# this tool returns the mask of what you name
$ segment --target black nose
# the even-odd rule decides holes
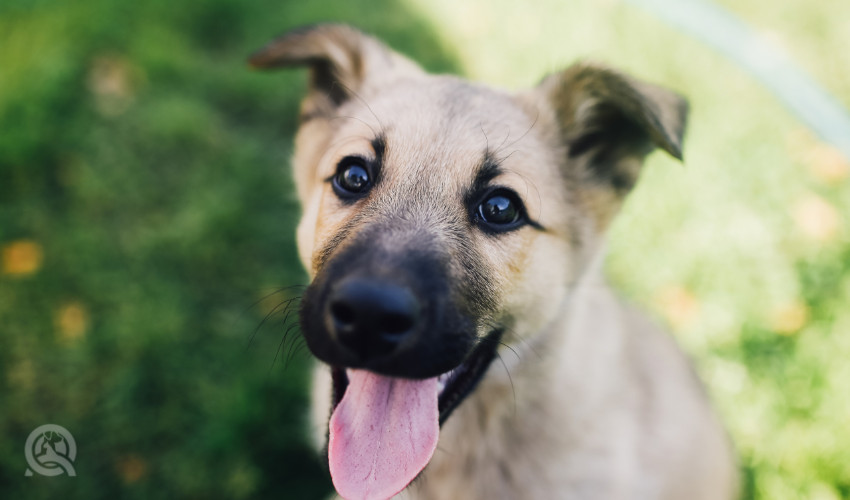
[[[351,278],[340,283],[334,288],[327,303],[326,316],[331,331],[342,346],[358,355],[361,360],[366,361],[390,355],[397,350],[415,332],[420,312],[420,303],[408,288],[394,284],[367,278]]]

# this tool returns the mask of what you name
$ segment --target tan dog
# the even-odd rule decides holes
[[[313,72],[309,94],[304,101],[294,157],[295,181],[304,212],[297,234],[300,257],[313,280],[302,300],[301,324],[309,348],[320,361],[315,380],[314,414],[321,444],[327,446],[331,477],[340,496],[352,499],[412,498],[437,499],[727,500],[736,494],[736,472],[729,444],[686,358],[661,330],[615,298],[601,277],[604,232],[639,174],[644,157],[657,147],[680,159],[687,104],[679,95],[599,66],[579,63],[516,95],[447,76],[432,76],[374,39],[344,25],[320,25],[285,34],[254,55],[250,63],[261,68],[307,65]]]

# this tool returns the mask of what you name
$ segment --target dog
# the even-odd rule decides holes
[[[680,160],[688,105],[678,94],[594,63],[577,63],[525,91],[510,93],[445,75],[431,75],[378,40],[347,25],[325,24],[296,29],[275,39],[248,59],[253,68],[308,67],[312,76],[301,108],[293,158],[295,185],[304,211],[296,232],[299,256],[311,279],[300,306],[301,329],[308,348],[318,360],[312,392],[317,445],[327,453],[331,478],[339,495],[347,499],[439,499],[724,500],[736,497],[736,466],[731,445],[685,355],[663,331],[614,295],[601,276],[605,232],[638,178],[645,156],[658,148]]]

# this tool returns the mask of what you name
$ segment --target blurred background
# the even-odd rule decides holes
[[[624,294],[663,321],[693,357],[740,452],[746,499],[850,499],[850,239],[850,165],[840,152],[819,139],[746,71],[644,8],[614,0],[470,0],[206,1],[2,0],[0,12],[0,498],[321,498],[331,490],[328,475],[308,444],[306,418],[309,358],[294,329],[291,302],[307,279],[297,261],[293,236],[297,215],[288,166],[298,104],[305,88],[306,72],[254,73],[245,68],[245,56],[277,34],[296,25],[326,20],[348,21],[374,33],[433,72],[453,72],[508,88],[524,87],[579,58],[596,59],[687,94],[693,106],[683,166],[656,153],[610,236],[609,277]],[[718,4],[741,18],[848,108],[850,102],[850,3],[843,0],[721,0]],[[48,422],[70,430],[77,442],[76,477],[25,477],[24,446],[30,431]]]

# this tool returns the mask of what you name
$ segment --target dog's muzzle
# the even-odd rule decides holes
[[[383,240],[370,231],[360,235],[333,255],[320,270],[303,296],[300,313],[302,329],[307,345],[316,357],[332,366],[369,370],[382,375],[412,379],[424,379],[438,376],[458,366],[476,343],[475,321],[464,306],[463,291],[449,273],[448,257],[434,248],[434,242],[410,238],[407,244]]]

